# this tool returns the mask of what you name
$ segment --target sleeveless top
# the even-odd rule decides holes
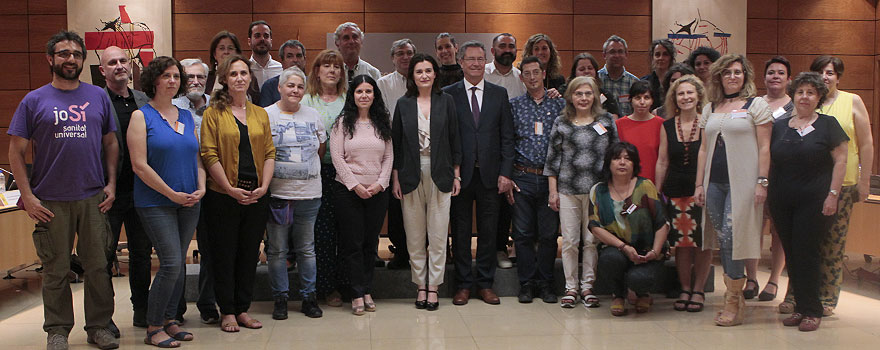
[[[151,105],[147,104],[140,109],[144,115],[146,130],[147,163],[162,179],[170,188],[177,192],[192,193],[198,189],[198,177],[197,168],[199,153],[199,142],[194,132],[195,126],[193,118],[189,111],[178,108],[178,122],[184,125],[183,134],[179,134]],[[180,206],[146,184],[136,175],[134,187],[134,197],[135,207],[153,207],[168,206],[175,207]]]
[[[853,104],[854,94],[843,91],[838,91],[838,98],[830,105],[820,107],[817,111],[820,113],[830,115],[836,118],[841,127],[849,138],[846,167],[846,171],[844,179],[843,186],[850,186],[857,185],[859,178],[859,153],[857,136],[855,132],[853,109]]]
[[[699,131],[695,133],[695,140],[691,141],[688,147],[687,154],[685,154],[685,146],[683,142],[678,141],[677,132],[676,119],[672,118],[663,122],[663,126],[666,132],[667,138],[668,168],[667,175],[663,184],[663,191],[666,196],[676,198],[693,196],[695,188],[695,182],[697,170],[697,159],[702,140],[701,140]],[[699,128],[699,124],[694,124],[693,128]],[[688,163],[684,164],[686,158]]]

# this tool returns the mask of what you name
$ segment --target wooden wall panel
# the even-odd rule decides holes
[[[276,38],[273,42],[273,47],[278,48],[286,39],[296,39],[301,41],[306,47],[308,52],[318,53],[314,49],[324,49],[326,45],[326,33],[334,32],[337,26],[342,23],[350,21],[357,23],[362,26],[361,28],[366,34],[364,40],[368,43],[370,29],[363,26],[364,22],[364,13],[317,13],[313,14],[266,14],[261,17],[273,26],[273,37]]]
[[[4,90],[0,92],[0,127],[4,128],[8,127],[12,117],[20,102],[29,91],[30,90]],[[0,144],[1,147],[6,145]]]
[[[847,21],[825,20],[779,20],[779,52],[790,54],[806,54],[821,53],[841,55],[874,55],[874,44],[875,21]]]
[[[364,27],[369,28],[369,32],[376,32],[380,33],[391,32],[423,32],[432,33],[455,32],[465,27],[465,13],[368,13],[365,14]]]
[[[29,83],[30,89],[36,89],[50,82],[51,82],[51,74],[48,62],[47,61],[45,53],[29,53],[26,57],[29,68]]]
[[[651,15],[652,7],[651,0],[618,0],[614,1],[602,0],[579,0],[574,2],[573,9],[573,14],[588,14],[611,15]]]
[[[873,89],[873,81],[875,60],[873,56],[852,56],[838,55],[837,57],[844,61],[845,71],[839,82],[839,88],[842,90],[869,90]],[[820,55],[786,55],[792,65],[792,70],[795,76],[798,72],[809,71],[811,62]]]
[[[876,5],[876,1],[862,0],[813,0],[809,1],[797,0],[779,0],[779,19],[817,19],[862,20],[875,20],[874,14]]]
[[[53,14],[66,15],[67,11],[67,1],[61,0],[27,0],[28,4],[28,14]],[[9,1],[23,1],[21,0],[6,0]],[[66,18],[64,22],[66,26]]]
[[[778,15],[779,0],[747,0],[747,18],[763,18],[776,19]],[[747,29],[752,30],[751,25]]]
[[[250,13],[253,9],[253,0],[175,0],[172,4],[172,13],[178,14],[185,13]]]
[[[364,0],[365,12],[427,12],[431,13],[450,12],[462,13],[465,12],[465,0],[426,1],[396,0]]]
[[[550,36],[556,45],[558,50],[572,50],[572,15],[504,14],[467,14],[466,32],[488,33],[503,32],[509,32],[517,38],[517,48],[522,49],[525,45],[526,40],[533,34],[541,32]],[[489,47],[492,43],[485,43]]]
[[[2,15],[0,18],[0,42],[0,52],[27,52],[29,48],[28,39],[28,15]]]
[[[211,39],[221,30],[228,30],[237,36],[243,50],[248,49],[247,40],[248,25],[252,22],[252,18],[250,14],[177,14],[173,16],[173,37],[178,39],[174,40],[173,50],[204,50],[209,48]]]
[[[571,14],[573,1],[567,0],[481,0],[479,1],[466,1],[466,12],[471,13],[528,13],[557,14]]]
[[[629,51],[649,51],[651,39],[651,16],[609,16],[587,15],[574,15],[574,37],[578,39],[574,41],[573,50],[601,50],[604,43],[612,34],[616,34],[626,40]]]
[[[67,22],[66,15],[31,15],[28,19],[28,32],[29,48],[30,52],[37,52],[46,53],[46,44],[51,36],[67,28]]]
[[[873,94],[874,90],[849,90],[843,89],[849,92],[854,93],[860,96],[865,104],[866,105],[866,109],[870,111],[873,110],[874,105],[873,104]],[[876,144],[878,140],[878,137],[876,133],[874,133],[875,149],[876,151]],[[876,117],[872,118],[876,124]],[[875,174],[877,173],[875,169]],[[877,167],[874,168],[877,169]]]
[[[2,1],[0,4],[0,13],[7,15],[24,14],[28,14],[28,5],[26,1]]]
[[[0,90],[8,90],[29,89],[29,73],[28,54],[24,53],[0,53],[0,67],[3,67],[5,72],[3,79],[0,79]]]
[[[254,1],[253,6],[253,11],[255,15],[258,13],[293,13],[316,12],[364,12],[364,0],[335,0],[331,1],[321,0],[272,0],[270,1]]]
[[[747,35],[747,43],[746,47],[748,53],[775,53],[778,51],[777,36],[777,20],[773,19],[750,19],[747,20],[747,26],[748,30]]]

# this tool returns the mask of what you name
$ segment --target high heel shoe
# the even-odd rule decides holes
[[[425,289],[418,289],[418,292],[426,292],[426,295],[424,300],[418,300],[418,298],[415,302],[415,307],[418,309],[425,309],[427,306],[427,290]]]
[[[756,297],[759,293],[759,285],[757,280],[751,279],[747,279],[745,288],[742,293],[745,300],[750,300]],[[752,288],[749,287],[750,283],[752,286]]]
[[[425,307],[427,311],[435,311],[438,309],[439,305],[439,299],[438,301],[434,302],[428,302],[426,298],[425,305]],[[439,296],[437,291],[428,290],[427,293],[433,293],[438,296],[438,300]]]
[[[355,300],[360,299],[364,300],[361,298],[356,298],[352,300],[352,304],[351,306],[352,310],[352,314],[357,316],[361,316],[365,314],[365,308],[363,304],[358,306]]]
[[[776,283],[772,282],[768,282],[764,289],[758,296],[758,300],[761,301],[770,301],[774,300],[778,292],[778,286]],[[770,294],[767,290],[770,285],[774,285],[774,292]]]

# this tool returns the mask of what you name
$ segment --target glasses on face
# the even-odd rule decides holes
[[[397,57],[413,56],[414,54],[414,52],[410,51],[398,51],[394,53],[394,56]]]
[[[198,80],[206,80],[206,75],[198,74],[188,74],[185,76],[187,80],[197,79]]]
[[[468,58],[463,58],[463,61],[470,64],[475,63],[483,63],[487,60],[483,57],[466,57]]]
[[[573,93],[573,96],[579,98],[587,97],[591,97],[593,96],[593,92],[591,91],[577,91]]]
[[[62,51],[54,52],[53,54],[63,59],[67,59],[72,56],[77,60],[81,60],[85,57],[83,53],[79,51],[74,51],[64,50]]]

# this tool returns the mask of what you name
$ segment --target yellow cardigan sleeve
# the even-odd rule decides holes
[[[214,164],[220,161],[218,146],[219,146],[218,133],[219,129],[218,122],[218,118],[220,114],[216,109],[209,107],[204,113],[201,129],[200,144],[200,152],[203,164],[206,169],[210,168]]]

